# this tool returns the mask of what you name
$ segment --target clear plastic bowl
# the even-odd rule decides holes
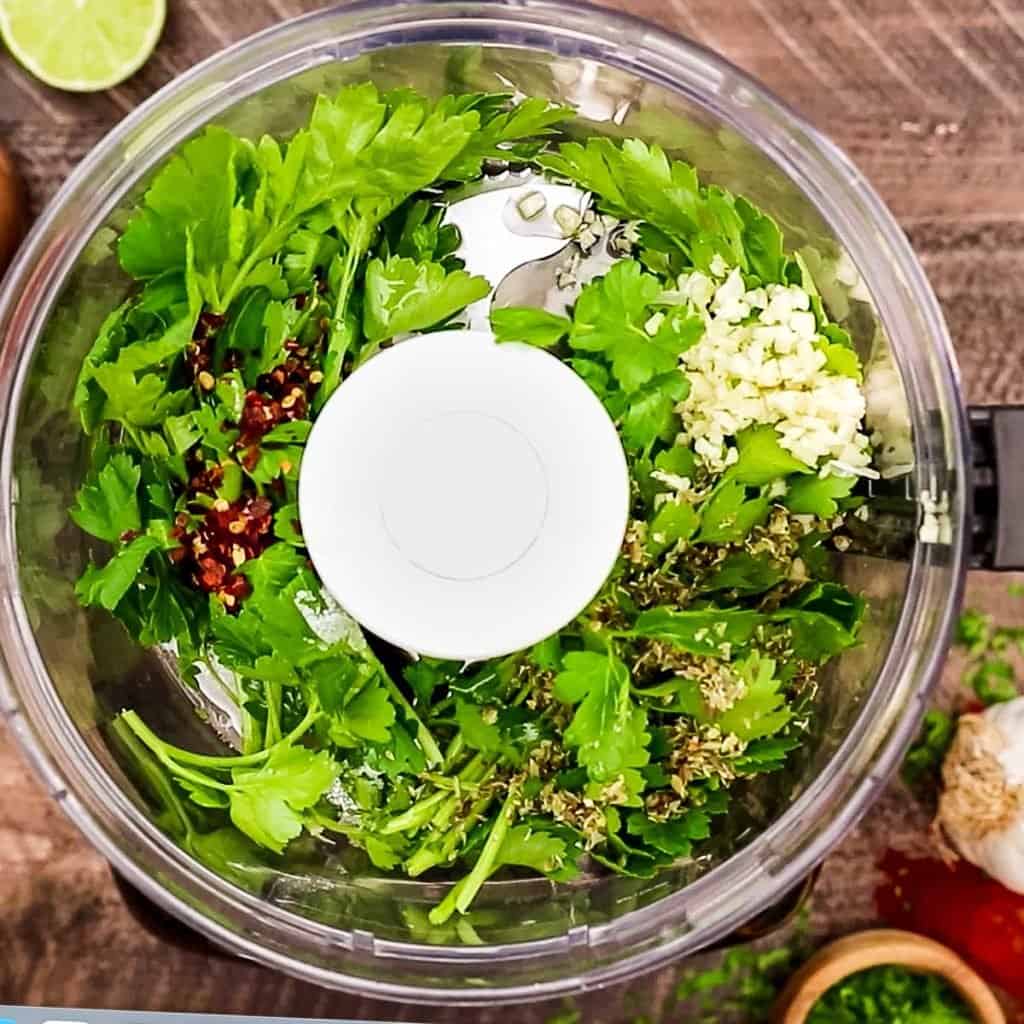
[[[141,893],[229,950],[323,985],[427,1003],[489,1004],[570,994],[635,975],[719,940],[796,885],[866,810],[909,743],[944,655],[964,573],[966,432],[950,344],[934,297],[902,233],[868,184],[836,148],[747,77],[711,52],[629,17],[560,0],[352,3],[280,25],[206,62],[161,91],[113,131],[80,166],[45,212],[8,277],[0,301],[0,403],[4,411],[0,489],[0,637],[5,671],[0,700],[4,715],[48,789],[89,839]],[[562,886],[535,880],[489,881],[471,918],[478,946],[466,931],[423,933],[423,914],[445,885],[348,873],[343,852],[300,846],[273,872],[238,863],[222,878],[181,849],[171,821],[141,795],[103,726],[122,705],[138,708],[159,732],[181,744],[209,749],[211,738],[162,660],[132,645],[107,618],[78,610],[70,589],[83,564],[84,542],[65,512],[83,473],[83,442],[69,407],[77,366],[100,321],[128,288],[110,244],[132,201],[167,155],[208,122],[246,133],[289,133],[303,121],[313,94],[367,77],[386,87],[411,85],[427,92],[514,88],[574,104],[581,114],[572,131],[642,136],[695,163],[705,177],[747,195],[779,219],[790,245],[809,256],[833,314],[847,325],[871,368],[872,425],[898,449],[913,429],[914,468],[905,481],[908,492],[948,496],[953,540],[944,544],[909,544],[899,557],[845,556],[843,578],[872,598],[864,645],[846,654],[819,696],[812,738],[787,771],[747,790],[727,829],[705,856],[648,880],[602,877]]]

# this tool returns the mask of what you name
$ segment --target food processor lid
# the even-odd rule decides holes
[[[300,519],[313,564],[331,595],[370,632],[412,653],[468,662],[495,657],[528,647],[563,628],[593,599],[614,565],[626,529],[629,500],[628,469],[618,434],[604,407],[584,381],[552,354],[520,343],[496,343],[490,332],[459,329],[415,337],[381,353],[351,375],[325,404],[308,439],[299,482]]]

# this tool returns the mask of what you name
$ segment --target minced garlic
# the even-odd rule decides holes
[[[664,297],[670,301],[686,301],[703,317],[706,329],[703,339],[682,355],[682,365],[691,385],[688,397],[678,406],[696,455],[712,473],[722,472],[737,456],[728,440],[750,425],[768,423],[777,427],[781,446],[809,466],[833,463],[854,474],[871,464],[870,442],[860,429],[865,413],[865,399],[857,380],[828,371],[808,293],[800,287],[775,284],[748,290],[738,269],[731,270],[723,281],[697,271],[679,276],[678,288]]]

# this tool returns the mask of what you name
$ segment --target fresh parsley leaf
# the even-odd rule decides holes
[[[149,555],[160,548],[160,542],[153,537],[143,534],[121,548],[102,568],[89,564],[76,585],[76,593],[80,601],[85,605],[102,607],[112,611],[116,609],[142,570]]]
[[[196,646],[206,618],[205,603],[199,595],[183,586],[173,577],[169,563],[162,559],[150,559],[149,566],[154,571],[155,581],[137,589],[140,608],[139,620],[136,626],[140,643],[149,646],[175,641],[181,658]],[[118,608],[118,615],[124,620],[125,600]]]
[[[409,258],[418,263],[427,262],[439,262],[448,270],[460,269],[462,261],[455,256],[461,241],[459,231],[454,225],[442,223],[446,211],[444,206],[429,200],[410,200],[394,212],[382,225],[383,240],[378,251],[382,259],[394,256]]]
[[[518,658],[513,656],[499,661],[486,662],[472,673],[449,677],[448,683],[449,689],[452,693],[461,695],[478,704],[503,704],[518,667]]]
[[[337,742],[342,734],[355,738],[356,744],[360,738],[381,744],[389,741],[392,727],[396,720],[396,712],[387,691],[379,679],[374,678],[346,702],[332,724],[331,736]]]
[[[840,344],[827,343],[819,345],[826,358],[826,368],[831,372],[838,375],[849,377],[859,382],[864,378],[859,358],[853,349]]]
[[[757,739],[747,745],[743,753],[732,762],[736,773],[746,776],[771,773],[780,770],[785,766],[788,754],[801,746],[801,739],[795,735],[781,735],[777,734]]]
[[[559,700],[579,705],[564,735],[565,744],[576,748],[578,762],[587,769],[591,780],[610,783],[626,769],[642,767],[650,760],[646,745],[650,737],[646,730],[646,714],[631,699],[629,673],[624,664],[611,653],[573,652],[565,655],[563,671],[556,677],[554,693]]]
[[[654,468],[678,477],[692,479],[696,471],[696,459],[691,449],[682,444],[677,444],[658,453],[654,461]]]
[[[621,816],[616,807],[608,807],[605,812],[607,828],[606,845],[604,852],[596,850],[590,851],[590,857],[619,874],[630,877],[645,878],[652,877],[660,867],[667,866],[673,858],[652,847],[631,843],[621,834],[622,824]]]
[[[790,628],[793,653],[796,658],[821,663],[857,644],[856,637],[828,614],[796,608],[786,608],[770,615],[772,621],[784,623]]]
[[[545,310],[529,307],[507,307],[499,309],[491,309],[490,322],[497,342],[521,342],[543,348],[551,347],[567,336],[573,325],[568,318],[551,313]]]
[[[652,820],[645,814],[637,812],[630,815],[627,820],[627,831],[641,840],[647,845],[673,858],[685,857],[690,855],[694,841],[704,839],[710,835],[709,818],[706,812],[699,810],[689,810],[682,817],[660,822]]]
[[[245,404],[246,386],[240,373],[236,369],[223,374],[216,379],[215,395],[226,411],[229,419],[234,422],[239,422]]]
[[[747,596],[764,593],[786,578],[786,573],[779,565],[766,555],[755,556],[745,551],[729,553],[703,582],[700,589],[705,592],[724,591],[734,591],[739,595]]]
[[[737,462],[728,471],[728,476],[742,484],[752,486],[761,486],[794,473],[807,473],[811,468],[781,447],[777,430],[771,424],[749,427],[737,434],[736,439],[739,455]]]
[[[100,414],[103,419],[118,421],[130,426],[146,427],[160,424],[166,415],[177,410],[187,398],[188,392],[167,390],[170,365],[183,353],[192,333],[192,321],[185,319],[174,324],[158,336],[128,343],[118,349],[116,359],[93,366],[89,375],[80,375],[79,384],[86,388],[91,380],[101,389],[105,397]]]
[[[467,306],[489,294],[490,286],[484,278],[459,270],[449,272],[439,263],[417,263],[410,259],[393,256],[385,263],[376,258],[368,263],[364,281],[363,331],[368,341],[377,342],[406,332],[422,330],[444,321]]]
[[[825,614],[837,621],[853,636],[857,634],[866,610],[866,602],[864,598],[839,584],[831,582],[816,582],[805,586],[789,602],[790,606]]]
[[[232,785],[229,791],[231,821],[243,832],[259,844],[280,853],[289,842],[300,834],[304,823],[303,812],[317,803],[338,777],[340,770],[327,751],[314,752],[304,747],[295,745],[280,745],[272,750],[264,763],[257,768],[237,768],[232,771]]]
[[[661,295],[661,285],[657,278],[645,273],[637,260],[622,260],[614,265],[607,274],[588,285],[581,294],[575,306],[570,343],[576,350],[602,352],[611,364],[613,373],[626,391],[633,392],[656,376],[678,369],[678,356],[698,341],[704,330],[702,321],[679,306],[665,314],[651,334],[647,329],[653,315],[651,308]]]
[[[241,569],[252,585],[253,595],[258,601],[263,597],[274,597],[302,573],[306,570],[306,559],[288,545],[271,545],[258,558],[247,561]]]
[[[731,708],[714,716],[714,723],[725,733],[731,733],[748,742],[773,735],[786,726],[792,719],[792,711],[787,707],[784,694],[780,692],[782,682],[775,674],[776,662],[772,659],[763,657],[752,651],[746,658],[733,663],[732,667],[745,684],[744,694]]]
[[[680,275],[690,267],[690,260],[681,247],[663,232],[650,223],[642,222],[636,226],[638,250],[637,257],[646,269],[669,282],[675,283]]]
[[[172,452],[176,454],[183,454],[193,447],[203,436],[203,432],[197,423],[197,418],[194,410],[177,416],[168,416],[163,422],[163,431]]]
[[[536,830],[529,825],[525,824],[511,827],[506,834],[496,858],[495,870],[502,866],[515,866],[531,868],[541,874],[548,875],[559,873],[564,864],[567,851],[567,845],[565,840],[546,831]]]
[[[415,705],[422,707],[429,707],[436,689],[448,683],[450,668],[448,663],[422,658],[404,667],[403,676],[411,688],[415,698]]]
[[[263,437],[262,442],[264,446],[303,444],[307,441],[312,428],[312,421],[299,419],[281,423],[276,426]]]
[[[835,324],[822,323],[819,330],[823,340],[819,346],[826,356],[826,367],[833,373],[850,377],[859,382],[863,380],[863,373],[860,361],[854,348],[850,335],[847,331]]]
[[[539,668],[556,672],[561,669],[563,655],[561,638],[557,633],[534,645],[529,652],[530,661]]]
[[[778,500],[793,513],[799,515],[813,515],[825,519],[833,518],[838,512],[838,500],[849,496],[857,481],[856,477],[833,474],[825,477],[814,475],[801,476],[790,482],[786,494]]]
[[[456,112],[459,105],[443,100],[435,104],[407,91],[393,96],[392,102],[383,102],[372,85],[360,85],[344,90],[336,102],[319,100],[310,124],[310,160],[306,170],[312,188],[330,191],[334,197],[328,205],[329,217],[347,246],[333,291],[335,310],[323,366],[324,380],[317,399],[322,404],[340,381],[342,358],[352,343],[348,312],[358,264],[368,250],[378,225],[412,195],[436,181],[451,161],[460,153],[480,123],[476,111]],[[352,131],[350,107],[354,103],[361,112],[356,133]]]
[[[296,548],[305,548],[305,541],[302,534],[297,503],[289,503],[278,508],[274,513],[274,535],[280,540]]]
[[[497,724],[496,711],[494,720],[488,722],[484,717],[484,709],[479,705],[462,698],[456,698],[455,720],[467,744],[471,749],[491,754],[497,754],[502,750],[503,742],[500,729]]]
[[[130,299],[109,313],[102,324],[96,337],[80,368],[73,395],[73,404],[79,413],[85,433],[92,433],[101,421],[105,399],[103,393],[93,381],[96,367],[115,360],[120,349],[129,341],[125,318],[132,307]]]
[[[689,394],[689,380],[677,369],[673,369],[650,380],[631,396],[621,424],[622,439],[628,449],[647,449],[657,440],[670,441],[679,432],[680,422],[674,408]]]
[[[538,161],[543,168],[579,184],[599,196],[605,209],[623,219],[640,219],[655,225],[685,247],[685,240],[697,231],[702,203],[696,173],[692,167],[679,161],[670,161],[660,147],[634,139],[625,140],[619,147],[608,138],[592,138],[583,143],[570,142],[560,146],[557,153],[543,154]]]
[[[127,532],[138,532],[141,528],[138,490],[141,477],[141,469],[126,452],[114,452],[92,482],[86,482],[79,490],[75,505],[69,513],[77,525],[91,535],[114,544]]]
[[[220,127],[212,127],[185,145],[179,155],[172,158],[157,175],[144,198],[142,207],[134,214],[120,240],[118,250],[122,267],[135,278],[151,278],[169,270],[182,270],[186,262],[186,248],[189,236],[200,258],[198,265],[202,271],[219,267],[229,259],[232,235],[232,214],[236,203],[239,178],[249,162],[246,150],[234,135]]]
[[[700,518],[692,505],[684,501],[669,501],[662,503],[651,522],[648,534],[647,549],[651,554],[658,554],[681,541],[687,541],[692,537],[700,522]]]
[[[693,239],[690,245],[690,256],[696,269],[708,272],[716,256],[721,256],[729,266],[739,267],[742,271],[749,271],[749,266],[744,245],[744,224],[736,209],[734,197],[727,190],[712,185],[703,190],[703,206],[701,210],[701,230]]]
[[[782,234],[774,220],[755,207],[742,197],[735,197],[735,209],[743,224],[742,241],[749,271],[765,283],[785,281],[785,264]]]
[[[661,607],[640,613],[631,631],[632,635],[659,639],[672,643],[693,654],[727,658],[732,650],[743,647],[750,642],[757,627],[764,621],[764,617],[755,611],[732,609],[716,609],[681,611]]]
[[[251,386],[255,386],[260,375],[269,372],[286,359],[285,343],[298,332],[304,313],[294,299],[286,301],[263,301],[254,297],[252,307],[245,305],[240,315],[246,318],[246,333],[242,335],[240,325],[238,337],[232,338],[232,347],[242,354],[244,378]]]
[[[397,837],[389,837],[385,839],[371,834],[367,834],[362,837],[362,841],[371,862],[375,867],[383,871],[391,871],[400,865],[404,855],[397,848],[401,840]]]
[[[483,159],[529,159],[539,151],[540,144],[523,144],[522,140],[537,139],[550,135],[555,126],[575,113],[571,107],[554,105],[542,98],[528,96],[507,110],[499,110],[481,118],[480,128],[472,135],[463,151],[448,165],[440,176],[446,180],[466,181],[480,176]]]
[[[700,508],[701,526],[696,538],[697,542],[709,544],[726,544],[744,540],[755,526],[763,524],[768,518],[772,501],[763,494],[747,499],[747,486],[734,479],[725,479],[716,488],[712,495]]]

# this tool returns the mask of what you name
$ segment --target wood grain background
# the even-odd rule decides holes
[[[632,0],[618,5],[712,46],[768,84],[849,152],[888,202],[914,243],[944,307],[958,351],[968,398],[977,402],[1024,401],[1020,331],[1024,313],[1024,0]],[[376,1003],[322,991],[246,964],[172,946],[141,929],[125,909],[104,864],[38,787],[7,736],[0,730],[0,1003],[397,1020],[488,1020],[545,1021],[558,1007],[473,1014]],[[61,95],[32,80],[7,56],[0,53],[0,131],[28,182],[33,209],[37,212],[80,158],[138,102],[199,60],[247,34],[320,5],[294,0],[169,0],[170,16],[160,47],[141,73],[112,92],[91,97]],[[868,818],[827,861],[815,899],[814,930],[824,937],[873,922],[873,859],[887,841],[920,846],[926,821],[895,785]],[[674,1020],[667,998],[675,972],[671,970],[581,1002],[582,1020],[611,1024],[645,1014],[652,1020]],[[1004,582],[976,576],[971,585],[971,600],[997,609],[1004,605]],[[956,664],[947,676],[947,689],[955,684]]]

